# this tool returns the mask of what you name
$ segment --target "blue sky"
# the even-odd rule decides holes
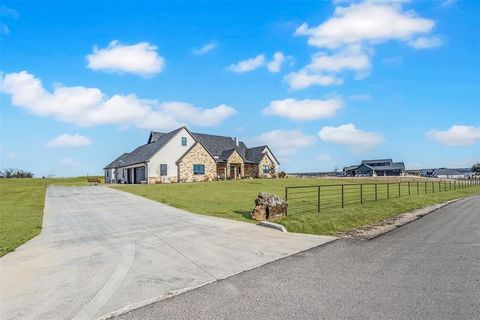
[[[15,167],[32,171],[38,176],[47,175],[65,176],[101,173],[102,168],[118,155],[146,142],[150,130],[165,131],[184,124],[194,131],[238,137],[249,145],[268,143],[277,155],[285,171],[328,171],[369,158],[386,157],[405,162],[408,168],[447,166],[454,167],[469,166],[480,158],[480,5],[473,1],[402,2],[338,1],[331,2],[135,2],[4,2],[0,8],[1,72],[0,92],[1,114],[1,168]]]

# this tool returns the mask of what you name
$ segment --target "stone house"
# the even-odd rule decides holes
[[[105,182],[110,183],[125,183],[129,184],[144,183],[159,183],[205,181],[210,181],[220,179],[237,179],[249,177],[260,177],[269,178],[276,174],[279,168],[279,163],[268,146],[264,145],[250,148],[237,138],[199,133],[192,133],[184,126],[167,133],[155,132],[150,133],[147,143],[135,149],[129,153],[124,153],[104,168],[105,174]]]

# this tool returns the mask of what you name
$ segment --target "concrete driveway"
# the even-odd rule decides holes
[[[172,291],[199,286],[330,241],[335,238],[285,233],[251,224],[193,214],[136,196],[104,187],[51,187],[47,191],[43,228],[42,233],[13,252],[0,259],[0,319],[94,319],[133,304],[141,305]]]

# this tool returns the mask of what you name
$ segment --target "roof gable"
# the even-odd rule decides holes
[[[156,141],[156,140],[163,135],[165,135],[165,133],[152,131],[151,130],[148,141],[147,143],[151,143]]]
[[[177,133],[181,131],[185,127],[181,127],[177,129],[165,134],[159,136],[157,140],[151,143],[146,144],[139,147],[132,151],[124,160],[124,166],[132,165],[134,164],[143,163],[147,161],[154,155],[174,137]]]

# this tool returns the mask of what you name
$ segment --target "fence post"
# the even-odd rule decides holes
[[[342,204],[342,208],[344,208],[344,186],[342,183],[341,188],[341,198],[342,196],[341,200]]]
[[[432,183],[432,193],[435,193],[435,186],[433,180]]]
[[[398,186],[398,195],[400,198],[401,194],[401,190],[400,192],[401,188],[401,184],[399,181]]]
[[[375,201],[377,201],[377,185],[375,182]]]
[[[287,203],[287,208],[285,212],[285,215],[288,215],[288,188],[286,185],[285,190],[285,200]]]
[[[363,184],[360,184],[360,201],[362,205],[363,203]]]
[[[318,186],[317,193],[317,213],[320,213],[320,186]]]
[[[410,188],[410,182],[408,182],[408,195],[411,195]]]
[[[425,180],[425,195],[427,192],[427,183]]]
[[[387,181],[387,199],[389,199],[389,184]]]

